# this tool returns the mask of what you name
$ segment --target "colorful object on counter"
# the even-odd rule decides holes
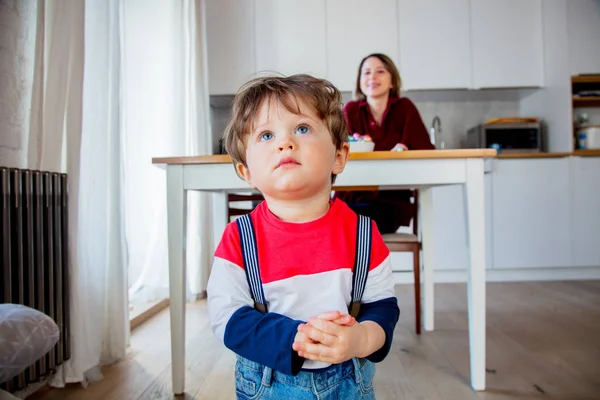
[[[350,152],[369,152],[374,150],[375,144],[372,139],[369,135],[361,135],[357,133],[353,133],[355,134],[348,136],[350,148]]]
[[[578,128],[576,133],[578,148],[581,149],[600,149],[600,125],[590,125],[584,126]]]
[[[497,154],[501,154],[502,150],[502,148],[500,144],[494,143],[490,145],[490,148],[495,149],[497,152]]]
[[[369,135],[361,135],[358,133],[354,133],[354,134],[349,136],[349,142],[370,142],[374,141],[372,139]]]

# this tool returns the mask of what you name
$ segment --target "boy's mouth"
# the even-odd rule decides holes
[[[288,157],[283,157],[278,163],[276,168],[277,168],[284,166],[299,165],[301,164],[292,157],[286,156]]]

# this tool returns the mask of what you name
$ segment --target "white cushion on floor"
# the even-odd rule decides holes
[[[22,305],[12,304],[0,304],[0,383],[4,382],[19,374],[51,350],[59,340],[59,329],[55,322],[48,316],[37,310]]]

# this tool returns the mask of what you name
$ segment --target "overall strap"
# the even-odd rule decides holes
[[[365,216],[357,214],[357,228],[356,243],[355,258],[353,270],[353,275],[351,297],[351,303],[349,309],[350,314],[355,318],[358,316],[360,309],[360,304],[366,285],[370,263],[371,253],[372,229],[372,220]]]
[[[236,219],[236,221],[239,233],[245,271],[252,298],[254,301],[254,308],[258,311],[264,313],[268,312],[261,279],[260,274],[256,237],[250,214],[246,214]]]

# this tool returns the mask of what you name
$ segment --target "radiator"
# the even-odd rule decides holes
[[[57,324],[60,330],[60,338],[56,346],[47,354],[21,374],[10,381],[2,385],[2,389],[12,392],[25,388],[28,384],[40,381],[54,371],[57,366],[70,358],[70,337],[68,249],[67,175],[50,172],[0,167],[0,186],[2,198],[0,219],[2,230],[0,249],[2,268],[0,287],[0,302],[25,305],[38,310],[51,317]]]

